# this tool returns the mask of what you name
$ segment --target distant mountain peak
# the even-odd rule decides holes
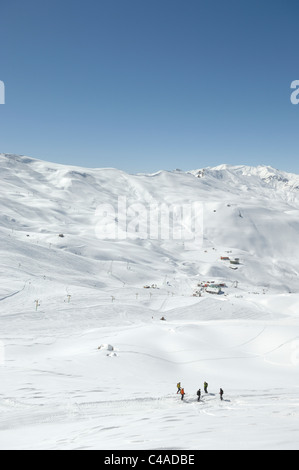
[[[261,184],[273,189],[280,189],[292,191],[296,191],[299,190],[299,175],[279,170],[267,165],[250,166],[244,165],[233,165],[224,164],[213,167],[208,167],[196,170],[190,171],[190,173],[199,178],[208,178],[211,180],[220,180],[224,181],[228,184],[232,184],[237,185],[238,183],[248,185],[248,187]]]

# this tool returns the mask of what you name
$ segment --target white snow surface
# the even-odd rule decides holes
[[[0,154],[0,362],[0,449],[167,449],[171,450],[232,449],[299,449],[299,281],[299,176],[282,172],[266,166],[254,167],[224,165],[187,172],[178,171],[131,175],[116,169],[86,169],[49,163],[22,156]],[[176,239],[136,237],[117,239],[99,239],[96,227],[109,219],[99,221],[97,209],[102,203],[117,206],[118,197],[126,197],[129,204],[189,204],[200,201],[203,207],[203,245]],[[221,295],[202,293],[201,297],[192,296],[198,284],[209,282],[226,284]],[[206,380],[209,384],[209,392],[198,404],[196,392]],[[186,391],[184,402],[176,392],[176,384],[180,381]],[[235,266],[220,257],[240,258],[240,264]],[[224,391],[224,401],[219,398],[220,386]]]

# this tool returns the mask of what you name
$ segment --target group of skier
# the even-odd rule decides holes
[[[177,394],[180,394],[181,396],[181,400],[185,399],[184,398],[185,392],[183,387],[181,387],[181,382],[178,382],[177,385]],[[204,385],[204,390],[205,394],[208,394],[208,384],[205,380]],[[201,399],[201,389],[198,389],[197,392],[197,400],[200,401]],[[219,393],[221,401],[223,400],[223,398],[224,392],[222,388],[220,388],[220,392]]]

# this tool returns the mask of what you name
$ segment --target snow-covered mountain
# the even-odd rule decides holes
[[[116,169],[86,169],[57,165],[18,156],[2,155],[0,159],[1,190],[0,209],[1,236],[8,241],[2,245],[4,251],[27,257],[27,249],[32,252],[30,259],[35,256],[40,264],[44,258],[47,269],[52,266],[53,272],[57,273],[57,263],[52,256],[77,255],[76,262],[81,277],[81,263],[94,266],[97,278],[100,271],[99,264],[112,262],[135,265],[140,281],[161,281],[161,276],[184,273],[190,280],[195,276],[227,277],[231,274],[219,258],[230,250],[233,256],[242,258],[242,267],[232,276],[253,286],[273,287],[284,292],[298,292],[299,252],[298,238],[299,228],[299,176],[280,172],[268,167],[231,167],[226,165],[186,173],[177,171],[171,172],[162,171],[153,175],[129,175]],[[149,225],[150,207],[163,205],[170,208],[175,205],[190,206],[199,202],[203,217],[200,223],[203,238],[202,243],[192,244],[171,232],[170,237],[152,236]],[[98,228],[105,234],[106,225],[120,217],[119,200],[125,200],[126,225],[135,228],[134,221],[140,222],[140,215],[131,210],[138,203],[148,218],[147,230],[137,233],[134,238],[125,235],[124,240],[99,237]],[[104,205],[111,206],[111,217],[103,217],[103,211],[98,210]],[[182,224],[188,225],[188,220],[182,220]]]
[[[222,165],[214,168],[130,175],[115,169],[89,169],[59,165],[21,156],[0,154],[0,316],[3,363],[0,369],[2,388],[0,396],[0,448],[172,448],[178,445],[182,448],[298,448],[298,432],[293,423],[298,417],[299,309],[299,176],[264,166],[255,167]],[[205,379],[210,383],[210,393],[198,405],[195,392]],[[185,385],[186,401],[181,402],[175,392],[179,379]],[[222,285],[220,295],[214,295],[206,291],[206,284]],[[217,395],[220,385],[224,388],[228,400],[220,403]],[[184,425],[184,437],[173,423],[174,419]],[[212,434],[201,435],[208,427]],[[220,429],[226,428],[225,439]]]

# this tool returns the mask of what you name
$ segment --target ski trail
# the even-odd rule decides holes
[[[0,298],[0,302],[15,296],[24,291],[26,287],[26,283],[25,283],[22,289],[19,290],[2,298]]]
[[[240,344],[240,345],[235,346],[234,348],[236,348],[244,346],[253,342],[266,331],[267,327],[264,327],[257,335],[245,342]]]
[[[118,400],[107,400],[88,402],[70,402],[63,406],[59,403],[54,403],[45,410],[45,403],[36,405],[32,404],[28,404],[11,399],[1,400],[5,406],[0,419],[0,431],[28,426],[52,423],[58,423],[88,419],[92,417],[100,415],[102,417],[119,416],[123,414],[134,414],[139,411],[141,414],[145,409],[150,411],[154,405],[156,410],[163,409],[168,409],[174,407],[175,399],[170,396],[157,397],[133,398]]]

